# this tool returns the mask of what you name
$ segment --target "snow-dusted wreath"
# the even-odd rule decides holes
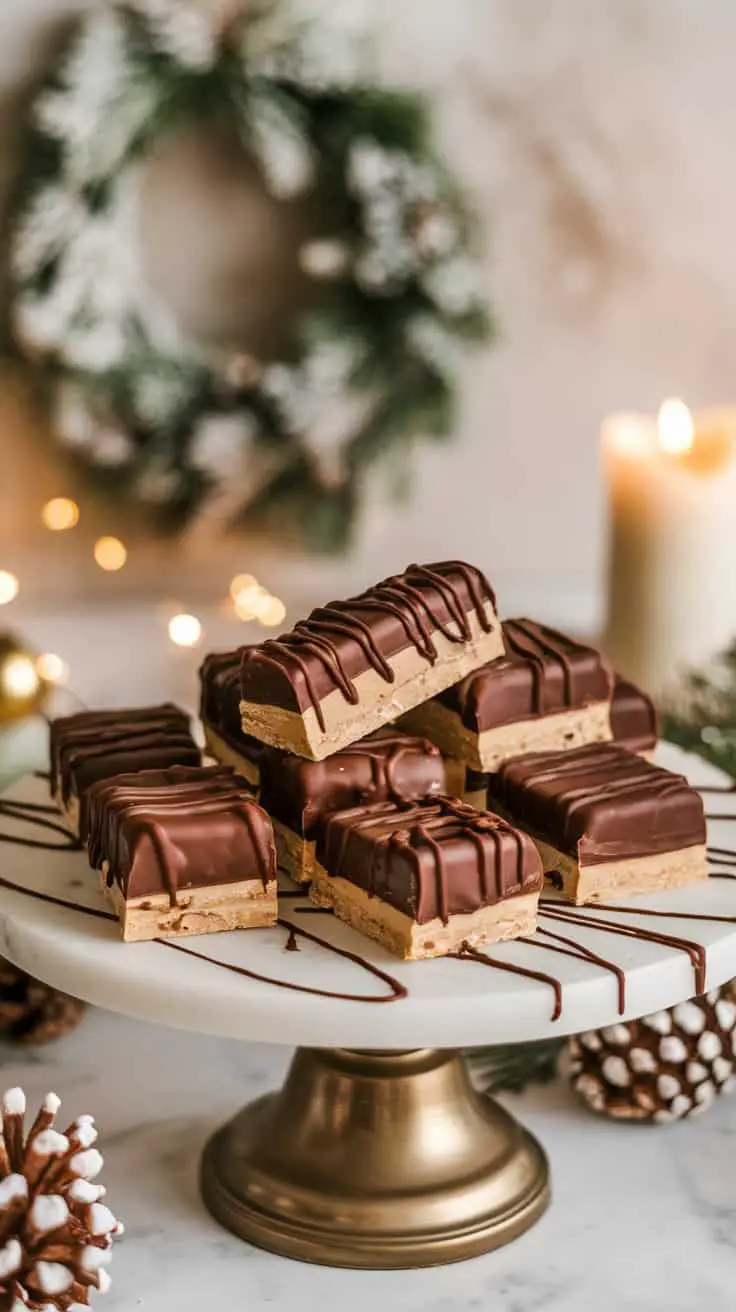
[[[363,44],[343,28],[300,22],[285,3],[246,5],[236,0],[137,0],[83,18],[57,71],[35,100],[12,237],[13,327],[21,351],[51,371],[56,433],[118,495],[126,493],[179,523],[195,515],[230,520],[265,516],[283,532],[300,531],[325,547],[340,543],[351,523],[363,470],[382,453],[406,454],[418,436],[448,432],[461,342],[484,337],[487,327],[478,272],[468,253],[467,219],[456,186],[433,153],[425,108],[416,96],[375,86],[361,70]],[[235,351],[225,353],[186,338],[171,314],[146,288],[132,239],[133,169],[162,137],[209,117],[234,125],[271,195],[285,199],[315,191],[335,227],[303,245],[298,256],[303,273],[322,282],[318,307],[295,315],[288,359],[266,361]]]

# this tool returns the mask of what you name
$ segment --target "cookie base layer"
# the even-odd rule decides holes
[[[423,959],[447,955],[459,951],[466,944],[474,948],[534,933],[539,893],[529,893],[510,898],[468,914],[452,915],[446,925],[439,919],[420,924],[379,898],[371,896],[358,886],[343,878],[329,876],[317,865],[310,889],[310,897],[317,905],[332,908],[337,916],[359,932],[382,943],[393,954],[406,960]]]
[[[103,868],[102,886],[118,913],[124,942],[148,941],[160,937],[179,937],[269,926],[277,921],[277,885],[275,880],[269,882],[265,888],[260,878],[220,885],[214,885],[182,891],[175,906],[171,906],[168,894],[162,893],[127,901],[117,883],[108,888]]]
[[[296,833],[288,826],[271,816],[276,846],[278,868],[299,884],[308,884],[312,881],[315,871],[319,866],[316,855],[316,840],[307,839]]]
[[[260,783],[260,772],[258,766],[235,749],[229,744],[213,729],[205,723],[204,725],[205,751],[220,764],[233,767],[253,788],[256,793]]]
[[[576,859],[559,851],[536,836],[532,835],[543,859],[545,870],[557,872],[561,876],[563,897],[579,905],[621,899],[637,894],[661,892],[698,883],[708,878],[705,845],[699,845],[665,853],[610,862],[580,866]]]
[[[394,681],[389,683],[372,668],[356,676],[354,682],[359,700],[355,706],[349,703],[338,688],[319,702],[326,729],[320,727],[315,709],[311,705],[301,712],[244,700],[240,704],[244,729],[265,743],[313,760],[322,760],[401,716],[413,707],[433,697],[488,661],[503,655],[503,641],[500,624],[492,607],[487,604],[485,613],[491,628],[488,633],[483,630],[474,611],[467,615],[472,639],[464,643],[452,642],[436,629],[431,636],[439,659],[431,666],[413,646],[395,654],[388,662],[394,674]]]
[[[473,770],[494,773],[505,760],[537,752],[569,750],[592,743],[612,740],[609,702],[600,702],[584,707],[516,722],[476,733],[465,725],[458,713],[435,700],[416,707],[400,719],[400,726],[409,732],[427,737],[437,745],[444,754],[462,760]]]

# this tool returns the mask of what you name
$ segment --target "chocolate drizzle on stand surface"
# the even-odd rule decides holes
[[[357,965],[388,986],[389,992],[375,997],[358,994],[352,994],[309,986],[264,975],[247,968],[219,961],[173,940],[155,940],[160,944],[218,966],[232,973],[296,992],[342,1000],[370,1003],[383,1003],[400,1000],[408,996],[408,990],[396,979],[387,972],[367,961],[357,954],[337,947],[280,917],[277,923],[288,931],[290,940],[292,934],[303,938]]]
[[[495,594],[481,571],[462,562],[452,561],[428,566],[410,565],[402,575],[392,576],[350,601],[337,601],[316,609],[289,633],[244,650],[241,671],[242,696],[247,701],[268,701],[288,693],[299,711],[312,707],[322,733],[326,727],[320,699],[338,689],[349,704],[357,705],[360,697],[353,679],[371,668],[384,682],[393,683],[396,678],[387,658],[411,646],[432,666],[439,657],[432,635],[437,631],[450,643],[465,644],[473,637],[468,614],[474,610],[481,631],[489,633],[492,627],[486,609],[489,604],[495,611]]]
[[[694,941],[662,932],[624,924],[583,913],[583,909],[574,908],[543,897],[540,901],[540,915],[562,922],[611,933],[625,937],[647,941],[687,953],[694,969],[695,993],[700,994],[705,991],[706,957],[705,946]],[[646,908],[631,908],[634,913],[644,916],[651,914]],[[701,917],[693,916],[688,919],[719,920],[724,918],[707,916]],[[736,923],[736,917],[726,917],[727,923]],[[617,905],[616,910],[622,909]]]
[[[304,938],[328,952],[350,961],[365,970],[368,974],[386,984],[390,991],[377,997],[321,989],[284,980],[225,962],[173,940],[156,938],[152,941],[158,945],[179,951],[232,973],[291,991],[344,1000],[369,1003],[381,1003],[401,1000],[408,995],[407,989],[390,974],[356,954],[340,948],[284,919],[280,919],[277,923],[288,931],[287,949],[291,936]],[[26,895],[32,899],[98,919],[117,922],[119,918],[115,913],[92,907],[29,888],[0,876],[0,888]]]
[[[562,1011],[562,983],[557,977],[509,962],[503,962],[490,957],[465,942],[459,952],[447,954],[450,958],[463,961],[472,961],[490,968],[532,979],[548,985],[554,990],[554,1007],[550,1018],[553,1022],[559,1019]]]
[[[49,851],[81,851],[81,842],[61,823],[44,817],[59,814],[57,807],[40,804],[20,802],[0,798],[0,816],[19,821],[25,821],[32,825],[59,835],[67,841],[61,843],[20,835],[0,832],[0,842]]]

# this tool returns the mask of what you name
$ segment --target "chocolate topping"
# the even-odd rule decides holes
[[[521,825],[583,865],[628,859],[681,849],[706,843],[706,829],[701,798],[682,776],[653,765],[613,743],[589,745],[571,751],[536,754],[505,762],[497,774],[489,776],[489,799],[494,800]]]
[[[198,779],[165,784],[110,786],[98,799],[95,809],[95,827],[90,833],[90,858],[99,863],[108,862],[108,881],[119,883],[126,900],[167,891],[172,906],[177,905],[178,895],[188,889],[260,878],[265,885],[276,876],[276,855],[271,822],[233,771],[201,769]]]
[[[550,628],[527,619],[504,621],[502,628],[507,655],[488,663],[437,696],[437,700],[460,716],[464,725],[476,733],[535,717],[557,713],[610,699],[613,677],[609,666],[600,653]]]
[[[376,731],[361,741],[320,762],[309,761],[275,749],[265,749],[261,759],[261,802],[268,812],[303,837],[313,838],[319,823],[328,813],[374,802],[397,801],[440,795],[446,790],[445,764],[438,749],[426,740],[389,728]]]
[[[325,726],[320,700],[338,689],[349,704],[357,705],[359,698],[354,679],[371,668],[389,684],[395,679],[387,658],[413,646],[430,665],[438,660],[433,636],[438,631],[452,643],[465,644],[472,638],[469,616],[473,611],[484,633],[492,628],[487,609],[495,610],[495,597],[487,580],[477,568],[452,560],[428,566],[410,565],[403,575],[390,577],[350,601],[334,602],[315,610],[289,633],[243,650],[241,680],[243,700],[300,712],[313,707],[322,731]]]
[[[131,709],[82,712],[52,721],[50,731],[51,791],[55,797],[60,793],[65,804],[75,794],[80,797],[93,782],[125,772],[181,764],[199,765],[200,752],[191,735],[189,717],[177,707],[168,703],[159,706]]]
[[[243,648],[232,651],[213,653],[206,655],[199,671],[200,685],[200,717],[205,724],[211,727],[228,746],[258,767],[266,745],[242,730],[240,706],[241,693],[240,682],[240,669],[245,653],[252,648]]]
[[[345,878],[423,924],[439,917],[445,924],[452,914],[469,913],[512,896],[541,890],[543,880],[542,863],[533,842],[497,816],[479,811],[451,798],[409,804],[378,803],[335,813],[321,826],[317,840],[317,855],[330,876]]]
[[[250,792],[250,786],[236,775],[231,767],[173,766],[167,769],[137,771],[97,781],[85,792],[80,809],[80,837],[88,846],[91,867],[98,868],[109,845],[109,828],[114,816],[130,802],[138,800],[158,800],[162,794],[166,796],[170,785],[178,785],[181,797],[185,795],[182,786],[188,786],[190,791],[197,792],[209,787],[215,790],[222,783],[231,784],[235,781],[243,791]]]
[[[611,708],[611,724],[614,740],[632,752],[642,752],[651,750],[656,746],[658,738],[658,719],[654,704],[644,691],[617,675],[615,679]]]

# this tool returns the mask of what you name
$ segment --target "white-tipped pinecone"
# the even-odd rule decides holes
[[[571,1085],[595,1111],[615,1118],[667,1122],[703,1112],[718,1095],[736,1087],[736,1004],[731,984],[708,994],[635,1021],[622,1022],[572,1038],[569,1048]]]
[[[24,1128],[26,1100],[22,1089],[8,1090],[2,1098],[2,1120],[0,1128],[0,1307],[5,1312],[39,1311],[54,1308],[64,1312],[74,1305],[89,1305],[91,1289],[105,1293],[111,1284],[107,1270],[114,1238],[122,1233],[122,1227],[104,1203],[105,1188],[93,1182],[103,1166],[102,1156],[94,1145],[97,1135],[92,1116],[80,1116],[62,1135],[54,1126],[60,1100],[53,1094],[48,1094],[27,1135]]]

